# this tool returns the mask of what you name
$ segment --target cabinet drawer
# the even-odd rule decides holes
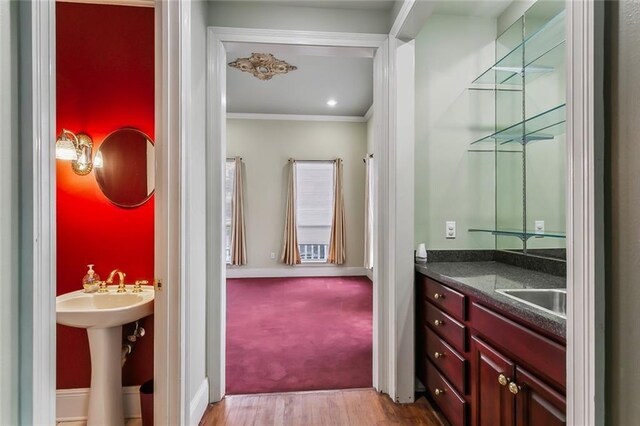
[[[425,302],[425,319],[428,325],[441,337],[449,344],[458,350],[464,352],[466,349],[465,326],[457,321],[452,317],[428,302]]]
[[[464,426],[466,422],[467,403],[429,361],[427,361],[427,382],[426,386],[428,391],[432,398],[437,404],[449,422],[454,426]]]
[[[564,389],[566,385],[566,349],[561,345],[487,308],[473,303],[470,310],[470,319],[475,330],[485,338],[528,365],[528,366]]]
[[[428,357],[431,361],[443,374],[454,387],[464,395],[467,391],[466,386],[466,373],[467,363],[465,359],[427,327],[425,325],[426,341],[425,349]]]
[[[465,309],[465,297],[464,295],[441,284],[429,278],[424,277],[425,297],[432,303],[450,314],[456,318],[462,321],[466,320]]]

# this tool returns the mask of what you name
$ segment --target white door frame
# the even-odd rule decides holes
[[[396,243],[396,227],[408,225],[397,223],[395,192],[396,186],[396,134],[394,114],[396,97],[391,91],[395,68],[391,60],[395,46],[385,35],[209,27],[208,32],[208,113],[207,189],[208,197],[207,250],[209,258],[207,276],[210,277],[207,300],[207,372],[210,382],[210,401],[214,402],[223,398],[225,389],[226,267],[224,259],[224,232],[222,219],[224,186],[224,161],[226,157],[226,81],[227,63],[224,42],[274,43],[283,44],[371,48],[375,49],[374,66],[374,144],[377,164],[375,221],[376,225],[374,257],[376,266],[373,272],[374,290],[373,327],[373,387],[401,402],[413,401],[413,374],[399,374],[399,369],[413,371],[413,359],[398,361],[399,329],[403,330],[402,345],[413,351],[413,322],[397,318],[397,290],[396,277],[401,269],[413,276],[412,240],[407,248]],[[397,266],[396,251],[400,246],[403,251],[397,256],[409,260]],[[411,307],[414,299],[404,291],[400,297],[407,298]],[[405,287],[411,288],[411,282],[405,282]],[[411,380],[402,380],[406,376],[411,376]],[[381,240],[388,243],[377,244]]]
[[[567,287],[569,298],[567,318],[567,421],[569,425],[589,425],[604,424],[605,364],[605,330],[604,229],[604,118],[603,83],[604,1],[598,0],[567,1],[566,26],[567,64],[567,177]],[[433,11],[433,3],[413,0],[405,0],[390,33],[406,41],[414,39]]]
[[[20,1],[20,40],[21,58],[20,69],[21,177],[21,269],[20,288],[21,292],[20,401],[20,424],[56,424],[56,315],[55,311],[56,271],[55,157],[54,153],[56,96],[55,89],[55,0]],[[156,6],[156,141],[157,168],[156,189],[156,235],[155,272],[164,282],[164,291],[156,293],[154,365],[155,393],[155,421],[159,424],[186,424],[185,382],[180,380],[185,371],[182,340],[184,333],[184,281],[182,275],[184,248],[182,241],[182,180],[181,154],[185,116],[181,101],[181,50],[178,44],[184,39],[181,18],[184,13],[181,2],[157,1]]]

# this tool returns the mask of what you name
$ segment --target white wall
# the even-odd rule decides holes
[[[207,4],[205,1],[192,1],[191,6],[191,91],[190,118],[188,159],[186,190],[187,194],[186,223],[188,262],[186,276],[186,284],[188,295],[188,304],[186,337],[187,347],[186,354],[189,373],[187,389],[190,406],[185,408],[189,410],[191,424],[198,424],[208,401],[208,383],[206,377],[206,297],[207,281],[206,268],[207,262],[206,239],[206,200],[206,165],[205,161],[206,141],[205,115],[206,107],[206,29]]]
[[[259,1],[210,1],[209,6],[209,15],[208,24],[212,26],[247,28],[276,29],[362,33],[387,34],[391,25],[389,12],[378,10],[360,10],[283,6],[266,5]]]
[[[18,376],[19,366],[18,317],[18,243],[18,196],[17,181],[18,147],[19,141],[17,124],[18,120],[17,89],[17,30],[16,13],[17,3],[3,0],[0,4],[0,91],[4,100],[0,103],[0,127],[4,136],[0,142],[0,325],[0,424],[18,424]]]
[[[245,167],[245,215],[247,238],[247,266],[231,268],[240,270],[258,268],[287,270],[305,268],[305,273],[312,275],[325,265],[315,267],[306,265],[291,267],[279,263],[283,243],[284,215],[286,196],[287,158],[302,159],[333,159],[339,157],[344,160],[344,191],[347,235],[346,240],[347,257],[345,267],[363,267],[364,226],[364,185],[365,171],[363,161],[367,147],[366,123],[337,122],[285,121],[227,119],[227,157],[242,156]],[[275,253],[276,259],[269,258],[271,252]]]
[[[487,18],[444,15],[433,15],[415,39],[416,68],[415,211],[415,243],[425,242],[428,249],[493,249],[495,239],[489,234],[466,232],[470,228],[494,226],[494,154],[468,152],[472,141],[491,132],[494,126],[493,91],[467,91],[471,82],[493,63],[496,32],[496,20]],[[445,239],[445,221],[457,221],[457,239]]]

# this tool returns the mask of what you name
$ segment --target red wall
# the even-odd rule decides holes
[[[57,131],[66,128],[74,132],[85,132],[94,140],[94,154],[106,135],[122,127],[134,127],[154,138],[154,10],[149,8],[57,2],[56,10]],[[138,208],[124,209],[111,204],[100,191],[93,173],[86,176],[75,176],[68,161],[57,161],[57,293],[61,294],[79,289],[88,264],[93,263],[97,272],[104,280],[112,269],[118,268],[127,273],[127,284],[139,279],[153,280],[154,244],[154,198]],[[90,386],[90,359],[86,330],[57,326],[57,388],[81,388]],[[147,334],[136,344],[135,351],[123,368],[123,385],[140,384],[153,376],[153,316],[142,321]],[[125,332],[132,329],[125,325]]]

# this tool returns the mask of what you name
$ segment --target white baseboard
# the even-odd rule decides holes
[[[87,419],[89,388],[76,388],[72,389],[60,389],[56,390],[56,415],[57,421],[82,421]],[[139,418],[141,415],[140,407],[139,386],[131,386],[129,387],[123,387],[124,405],[124,412],[125,418]]]
[[[190,425],[195,426],[199,425],[200,421],[202,418],[207,407],[209,402],[208,398],[209,394],[209,385],[208,378],[205,378],[201,384],[198,390],[193,398],[190,403]]]
[[[302,265],[297,266],[278,268],[255,268],[233,267],[228,267],[226,271],[227,278],[259,278],[282,277],[320,277],[343,276],[367,276],[365,267],[350,267],[328,266],[324,265],[320,266],[314,266]]]
[[[366,271],[366,275],[372,282],[373,280],[373,270],[371,269],[365,269]]]

